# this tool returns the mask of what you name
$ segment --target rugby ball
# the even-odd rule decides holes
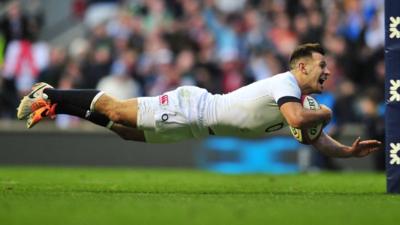
[[[323,124],[322,122],[318,124],[308,128],[300,129],[289,126],[290,129],[292,134],[300,143],[305,144],[310,144],[317,140],[321,134],[323,128]],[[312,97],[308,95],[303,95],[301,98],[301,102],[304,108],[312,110],[316,110],[321,108],[320,107],[317,101]]]

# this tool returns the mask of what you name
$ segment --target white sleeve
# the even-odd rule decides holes
[[[284,103],[287,102],[300,102],[301,96],[301,91],[299,87],[298,86],[296,81],[290,77],[286,76],[282,76],[278,78],[273,80],[272,84],[270,87],[272,96],[277,104],[280,106]]]

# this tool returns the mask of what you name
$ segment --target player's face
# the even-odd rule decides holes
[[[320,93],[323,91],[325,82],[328,78],[330,74],[330,72],[328,68],[327,69],[327,64],[323,55],[319,53],[313,53],[311,58],[308,63],[309,75],[308,84],[313,93]]]

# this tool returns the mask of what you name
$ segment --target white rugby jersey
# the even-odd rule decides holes
[[[213,95],[208,101],[208,106],[205,107],[205,112],[207,124],[214,132],[217,135],[247,137],[261,137],[267,134],[280,129],[288,124],[285,120],[279,109],[282,104],[289,101],[295,101],[300,102],[301,96],[301,91],[295,78],[291,72],[285,72],[266,79],[261,80],[236,90],[228,94],[222,95]]]

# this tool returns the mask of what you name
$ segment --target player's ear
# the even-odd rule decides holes
[[[304,61],[300,61],[297,66],[299,71],[300,71],[304,74],[308,74],[306,67],[306,65]]]

